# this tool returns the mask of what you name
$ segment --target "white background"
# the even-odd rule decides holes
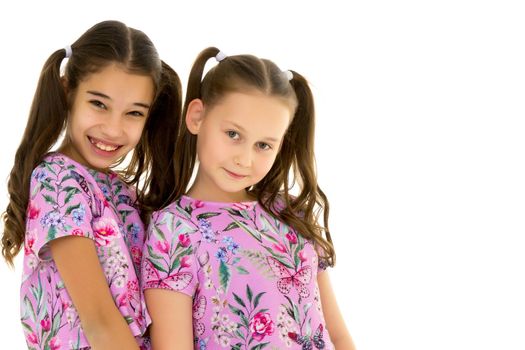
[[[52,52],[72,42],[97,21],[115,18],[144,31],[155,43],[163,59],[178,71],[184,81],[198,51],[213,44],[229,54],[249,53],[275,60],[282,68],[292,68],[308,77],[315,92],[318,116],[316,145],[320,183],[331,200],[331,227],[339,261],[331,276],[341,309],[359,350],[525,349],[525,180],[525,14],[519,1],[450,0],[430,1],[403,0],[310,1],[122,1],[117,4],[107,1],[18,1],[4,1],[0,6],[0,121],[0,208],[4,211],[7,201],[5,182],[23,131],[41,66]],[[19,320],[19,287],[22,262],[19,255],[14,272],[0,262],[0,349],[23,349],[25,345]]]

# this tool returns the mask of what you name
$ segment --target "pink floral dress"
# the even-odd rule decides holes
[[[313,245],[292,229],[263,210],[257,202],[235,203],[204,202],[185,196],[167,207],[153,214],[145,247],[142,265],[143,288],[159,288],[181,292],[193,297],[193,318],[195,350],[226,348],[236,350],[243,349],[333,349],[324,321],[317,282],[318,257]]]
[[[33,170],[30,186],[30,200],[28,205],[24,249],[24,261],[21,290],[21,320],[29,349],[79,349],[90,348],[81,326],[78,314],[59,274],[48,245],[51,240],[68,236],[82,236],[93,240],[112,295],[116,304],[139,343],[145,349],[149,348],[149,340],[142,337],[150,321],[146,311],[138,276],[144,240],[144,229],[137,210],[134,206],[134,194],[114,172],[104,173],[89,169],[58,153],[51,153]]]

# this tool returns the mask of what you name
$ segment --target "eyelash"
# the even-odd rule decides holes
[[[239,140],[240,136],[238,132],[231,130],[227,130],[226,133],[230,139],[232,139],[235,141]],[[258,149],[263,150],[261,151],[271,150],[272,148],[273,147],[268,144],[263,142],[259,142],[256,144]]]
[[[89,103],[90,103],[97,108],[105,110],[107,110],[107,106],[105,104],[98,100],[90,100]],[[137,111],[130,111],[132,112],[128,112],[128,114],[133,116],[136,117],[143,117],[145,114],[143,112]]]
[[[90,100],[89,103],[90,103],[94,106],[100,109],[102,109],[106,110],[107,108],[105,104],[98,100]]]

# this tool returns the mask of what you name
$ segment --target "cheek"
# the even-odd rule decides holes
[[[130,140],[130,144],[134,145],[132,147],[136,146],[139,142],[141,138],[142,134],[145,124],[145,122],[139,121],[136,122],[127,124],[128,135]]]
[[[263,177],[269,172],[273,165],[275,161],[277,154],[273,155],[267,155],[261,156],[261,157],[257,163],[258,164],[257,168],[257,172]]]

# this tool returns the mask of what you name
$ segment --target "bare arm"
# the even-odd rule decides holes
[[[152,321],[150,328],[150,332],[153,349],[158,350],[193,350],[192,299],[191,297],[183,293],[160,289],[148,289],[144,292],[147,305]]]
[[[94,242],[87,238],[70,236],[51,240],[50,245],[51,253],[68,292],[78,312],[83,330],[93,350],[128,349],[139,349],[135,339],[124,318],[119,311],[113,299],[97,255]]]
[[[325,271],[318,274],[317,278],[319,287],[323,312],[325,319],[328,332],[336,350],[356,350],[351,337],[347,329],[343,318],[339,308],[329,279],[328,272]]]

